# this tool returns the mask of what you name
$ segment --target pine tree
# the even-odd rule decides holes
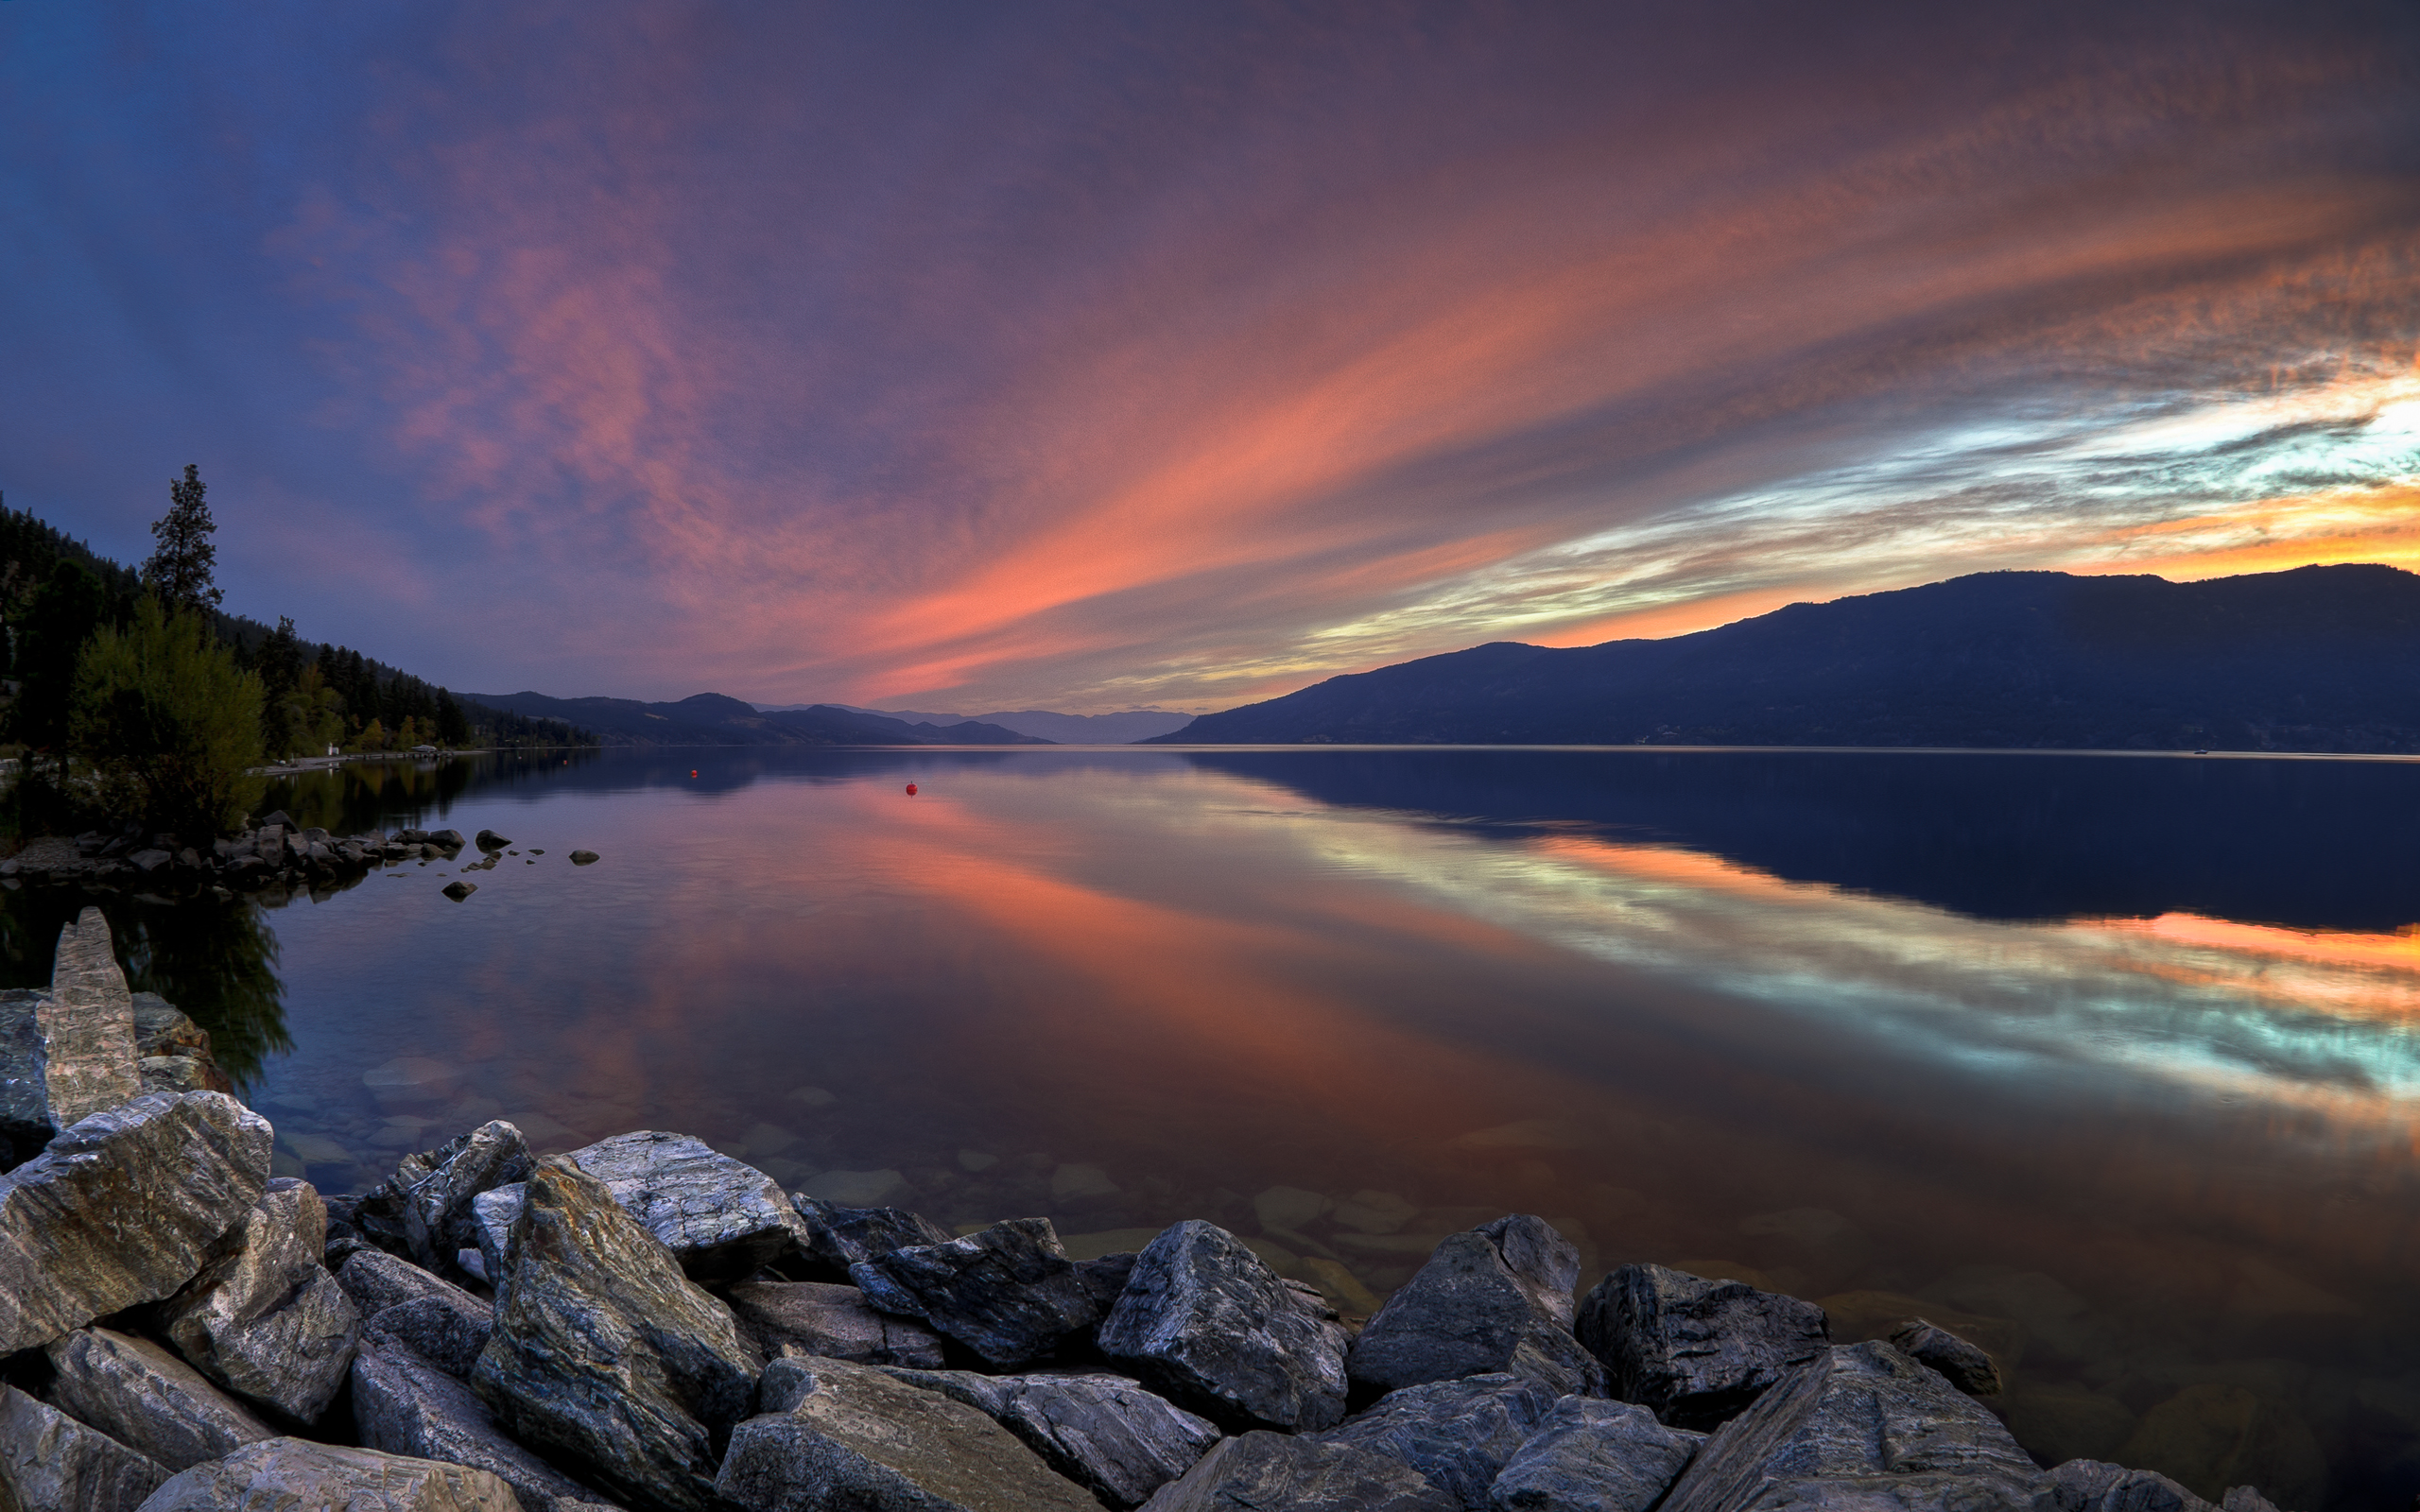
[[[199,479],[196,464],[186,464],[183,480],[171,482],[172,508],[151,526],[159,549],[144,565],[141,576],[145,586],[171,606],[205,611],[215,609],[224,595],[212,582],[216,548],[209,539],[216,527],[205,502],[206,485]]]

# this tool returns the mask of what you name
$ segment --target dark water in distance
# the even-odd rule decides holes
[[[452,865],[406,865],[316,903],[110,906],[131,968],[251,1058],[252,1098],[279,1125],[283,1166],[343,1192],[487,1116],[510,1116],[545,1150],[650,1125],[697,1132],[804,1191],[913,1207],[953,1227],[1043,1212],[1080,1253],[1132,1247],[1175,1218],[1213,1217],[1357,1311],[1402,1282],[1441,1235],[1511,1210],[1542,1213],[1582,1246],[1590,1270],[1648,1259],[1820,1299],[1848,1340],[1917,1313],[1973,1334],[2014,1365],[2003,1409],[2031,1450],[2154,1465],[2208,1492],[2248,1480],[2291,1509],[2407,1503],[2420,1485],[2420,1316],[2410,1281],[2420,1239],[2420,763],[1898,753],[1123,749],[938,752],[692,750],[354,768],[271,795],[305,823],[494,827],[517,845],[462,905],[439,895]],[[40,980],[66,898],[9,894],[0,941],[13,981]]]

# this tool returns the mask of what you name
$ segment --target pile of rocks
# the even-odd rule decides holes
[[[2208,1505],[2163,1476],[2083,1460],[2042,1470],[1971,1395],[1997,1389],[1991,1357],[1949,1332],[1913,1318],[1891,1339],[1837,1347],[1813,1303],[1649,1264],[1620,1266],[1576,1302],[1580,1253],[1542,1219],[1513,1214],[1449,1237],[1368,1320],[1350,1319],[1214,1223],[1178,1222],[1132,1253],[1071,1261],[1046,1219],[1017,1219],[955,1236],[910,1212],[805,1198],[692,1137],[644,1130],[542,1160],[501,1120],[411,1158],[367,1195],[323,1199],[305,1182],[269,1178],[270,1125],[206,1078],[208,1044],[191,1028],[144,1031],[93,910],[63,936],[52,991],[9,1004],[9,1115],[49,1140],[0,1183],[0,1506],[160,1511],[240,1505],[573,1512],[611,1505],[685,1512],[1747,1512],[1818,1505],[1918,1512],[2204,1512]],[[2238,1487],[2225,1512],[2272,1512],[2256,1490]]]
[[[225,839],[189,841],[169,833],[147,833],[133,826],[114,835],[91,831],[69,841],[54,837],[36,840],[0,865],[0,879],[102,885],[134,882],[154,885],[220,886],[250,890],[283,883],[290,886],[330,883],[358,876],[376,866],[414,859],[452,859],[467,843],[458,830],[370,832],[340,837],[320,827],[297,827],[282,810]]]

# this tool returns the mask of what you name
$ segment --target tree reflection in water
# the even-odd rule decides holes
[[[174,902],[44,885],[0,893],[0,986],[43,988],[49,984],[60,932],[87,906],[99,906],[111,926],[115,953],[133,990],[157,992],[211,1033],[215,1058],[241,1089],[253,1083],[268,1057],[290,1051],[276,936],[253,901],[208,894]]]

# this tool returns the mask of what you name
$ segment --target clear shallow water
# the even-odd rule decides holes
[[[1080,1251],[1126,1247],[1175,1218],[1206,1215],[1263,1243],[1279,1264],[1365,1308],[1408,1276],[1439,1235],[1510,1210],[1545,1214],[1584,1247],[1589,1272],[1645,1258],[1823,1299],[1848,1339],[1921,1310],[2014,1358],[2011,1424],[2046,1460],[2083,1453],[2154,1465],[2202,1486],[2256,1481],[2290,1508],[2406,1503],[2420,1481],[2420,1320],[2411,1298],[2420,1125],[2420,764],[1893,754],[1303,750],[1197,752],[612,753],[574,763],[359,768],[271,796],[306,823],[494,827],[518,848],[459,905],[439,895],[454,867],[406,865],[314,903],[111,907],[136,974],[212,1023],[280,1129],[282,1160],[333,1192],[366,1188],[401,1154],[504,1115],[553,1149],[647,1125],[694,1131],[803,1189],[914,1207],[951,1226],[1045,1212]],[[11,894],[0,936],[19,980],[41,976],[63,899]]]

